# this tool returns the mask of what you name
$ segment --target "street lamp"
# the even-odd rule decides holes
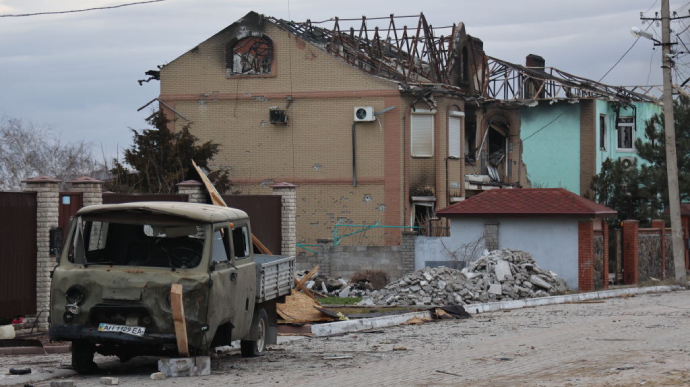
[[[675,279],[683,286],[687,285],[682,229],[680,214],[680,202],[675,131],[675,127],[673,107],[673,92],[672,79],[673,57],[671,53],[669,0],[661,0],[662,41],[655,40],[652,35],[635,27],[631,28],[631,34],[636,37],[644,37],[653,41],[662,48],[663,98],[666,161],[669,198],[669,210],[671,221]]]

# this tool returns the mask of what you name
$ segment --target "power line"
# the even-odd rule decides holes
[[[617,66],[623,59],[632,49],[639,40],[640,38],[641,37],[637,37],[637,38],[630,47],[619,59],[602,77],[597,81],[600,82]]]
[[[566,113],[568,112],[568,110],[564,110],[561,114],[545,125],[524,139],[521,140],[521,143],[523,143],[530,138],[549,126],[555,122]]]
[[[162,2],[167,0],[150,0],[146,1],[130,3],[113,6],[103,7],[90,8],[77,10],[61,11],[49,12],[44,12],[21,14],[14,14],[0,15],[0,17],[23,17],[43,15],[49,15],[60,14],[75,13],[99,10],[112,9],[124,7],[151,3]]]

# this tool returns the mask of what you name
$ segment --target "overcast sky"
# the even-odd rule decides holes
[[[98,155],[102,146],[108,156],[114,156],[118,150],[131,145],[131,134],[128,127],[144,128],[148,110],[137,113],[137,109],[158,95],[159,83],[155,81],[139,86],[136,80],[144,78],[144,71],[169,62],[243,16],[251,10],[271,16],[298,21],[327,19],[334,16],[345,18],[424,14],[432,26],[448,26],[455,22],[465,22],[467,33],[483,40],[488,55],[521,64],[528,53],[544,56],[547,65],[598,81],[636,40],[629,34],[630,26],[649,27],[640,23],[640,12],[653,17],[661,2],[653,0],[589,0],[567,1],[546,0],[420,1],[399,0],[394,2],[363,0],[332,1],[300,0],[262,0],[244,1],[222,0],[167,0],[162,2],[91,12],[24,17],[0,17],[0,116],[18,118],[54,128],[65,141],[80,139],[92,142]],[[632,85],[661,84],[660,53],[650,41],[641,39],[624,59],[602,82],[614,85]],[[132,0],[0,0],[0,15],[70,10],[126,4]],[[671,0],[671,9],[687,16],[690,2]],[[690,22],[675,22],[674,29],[680,33]],[[654,24],[648,31],[659,34],[661,29]],[[690,74],[686,66],[680,65],[681,74]]]

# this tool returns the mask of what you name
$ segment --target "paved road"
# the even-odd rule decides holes
[[[502,386],[690,386],[690,291],[611,299],[597,303],[556,305],[477,315],[468,320],[445,321],[389,328],[370,333],[354,333],[336,337],[308,338],[279,345],[261,359],[244,359],[234,352],[213,359],[211,376],[205,377],[152,381],[147,377],[156,370],[153,360],[144,359],[122,364],[108,358],[100,358],[102,373],[120,377],[120,385],[165,386],[266,385],[289,386]],[[0,357],[0,370],[25,363],[41,361],[41,357]],[[98,376],[75,378],[78,386],[98,386]],[[66,355],[51,355],[47,360],[55,362],[70,362]],[[352,356],[352,359],[324,360],[333,355]],[[37,387],[50,385],[45,381],[32,384]]]

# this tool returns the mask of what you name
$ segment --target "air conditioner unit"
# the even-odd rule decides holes
[[[636,157],[627,156],[625,157],[620,157],[621,164],[624,170],[629,170],[635,168],[636,162]]]
[[[373,107],[354,107],[354,122],[370,122],[375,120],[374,112]]]

